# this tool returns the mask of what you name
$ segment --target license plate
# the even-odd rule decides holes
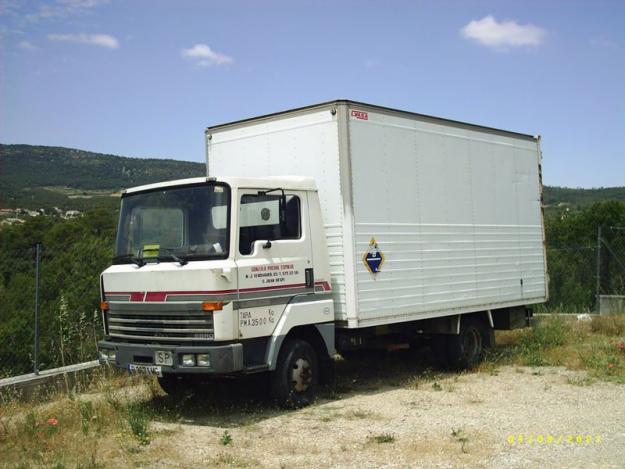
[[[156,351],[154,354],[154,363],[157,365],[163,365],[172,366],[173,364],[173,353],[169,351]]]
[[[157,377],[162,377],[162,371],[161,366],[147,365],[143,365],[129,364],[128,367],[129,372],[133,374],[154,375],[159,376]]]

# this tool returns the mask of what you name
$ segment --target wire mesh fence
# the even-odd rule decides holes
[[[597,298],[601,295],[625,295],[625,227],[611,226],[599,228],[597,246],[598,251],[597,260]]]
[[[0,379],[93,360],[97,358],[96,344],[101,335],[101,319],[98,308],[99,298],[97,275],[81,280],[76,280],[85,275],[73,263],[63,266],[66,253],[36,245],[32,247],[13,251],[13,266],[9,263],[10,279],[0,285],[0,374]],[[6,261],[2,273],[7,274]]]
[[[599,312],[600,297],[608,295],[625,295],[625,227],[599,225],[595,230],[589,226],[580,227],[574,223],[568,224],[564,222],[551,222],[547,228],[547,267],[548,265],[550,299],[543,309],[569,313],[590,312]]]

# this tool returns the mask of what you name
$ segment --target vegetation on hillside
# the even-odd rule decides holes
[[[121,189],[154,182],[205,175],[205,164],[167,159],[153,159],[131,158],[60,147],[0,144],[0,208],[23,208],[32,209],[57,207],[67,210],[74,209],[82,211],[95,208],[114,209],[118,204],[118,198],[113,195]],[[619,200],[625,202],[625,187],[587,189],[544,186],[544,201],[548,214],[578,210],[601,200]]]
[[[56,206],[60,208],[84,210],[88,208],[111,207],[118,204],[118,199],[109,195],[124,188],[161,181],[201,176],[205,175],[205,164],[199,163],[162,159],[153,159],[131,158],[60,147],[0,144],[0,208],[23,208],[36,209]],[[68,193],[65,188],[75,189]]]
[[[579,209],[599,201],[606,200],[617,200],[625,202],[625,187],[615,187],[587,189],[577,188],[571,188],[552,186],[545,186],[543,196],[545,206],[567,206],[574,209]]]

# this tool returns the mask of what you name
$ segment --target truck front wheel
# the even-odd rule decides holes
[[[298,339],[285,341],[280,351],[276,367],[271,376],[271,388],[272,396],[281,407],[290,408],[298,408],[306,406],[313,402],[316,392],[319,370],[317,357],[313,348],[308,342]]]
[[[451,335],[447,337],[447,356],[449,360],[449,365],[455,368],[470,368],[476,365],[482,360],[484,352],[484,340],[486,333],[483,323],[473,318],[461,320],[460,333],[457,335]]]

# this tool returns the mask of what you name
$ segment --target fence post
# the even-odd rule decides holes
[[[39,333],[40,293],[40,271],[41,249],[41,243],[38,242],[36,245],[36,269],[35,302],[35,323],[34,346],[34,374],[39,375],[39,368]]]
[[[599,315],[600,311],[600,302],[601,274],[600,270],[601,268],[601,236],[602,230],[601,226],[598,226],[597,239],[597,250],[596,273],[596,311]]]

